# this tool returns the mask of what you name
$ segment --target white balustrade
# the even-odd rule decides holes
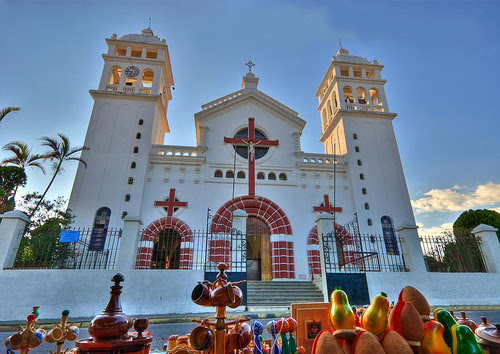
[[[182,158],[191,157],[197,157],[200,155],[200,151],[195,147],[184,146],[164,145],[154,145],[151,151],[151,155],[170,157],[178,157]]]
[[[118,91],[118,85],[109,84],[107,85],[106,86],[106,91],[110,92],[114,92]]]

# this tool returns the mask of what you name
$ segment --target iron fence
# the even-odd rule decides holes
[[[407,271],[405,263],[401,238],[397,236],[390,239],[379,235],[339,236],[333,233],[323,234],[323,247],[326,271],[328,273],[352,273],[375,272],[403,272]]]
[[[64,242],[61,238],[61,231],[57,230],[50,230],[33,234],[22,232],[20,242],[12,269],[114,269],[116,265],[116,261],[119,248],[120,238],[122,233],[122,229],[109,229],[104,233],[97,234],[90,229],[85,228],[83,229],[71,229],[63,231],[72,231],[75,238],[75,242]]]
[[[429,272],[488,272],[481,250],[481,239],[472,235],[463,235],[458,237],[452,235],[430,236],[421,237],[420,242],[424,257],[425,264]]]

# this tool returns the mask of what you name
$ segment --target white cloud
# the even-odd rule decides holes
[[[464,211],[472,208],[485,207],[500,202],[500,184],[490,182],[480,185],[471,191],[469,187],[455,186],[451,189],[434,189],[424,194],[427,196],[414,201],[412,199],[412,205],[416,213],[427,212]]]
[[[452,229],[453,225],[453,223],[444,223],[440,225],[442,226],[437,227],[425,228],[423,223],[421,223],[417,222],[417,226],[419,227],[418,232],[421,237],[430,236],[440,235],[444,233],[447,229],[448,230]]]

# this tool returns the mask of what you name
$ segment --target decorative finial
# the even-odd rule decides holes
[[[251,72],[251,68],[256,65],[250,60],[248,62],[244,64],[244,65],[248,66],[249,70],[249,72]]]
[[[149,23],[148,28],[151,28],[151,18],[149,18]]]

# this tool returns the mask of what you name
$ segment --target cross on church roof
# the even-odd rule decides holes
[[[328,193],[327,195],[326,193],[324,196],[324,201],[323,206],[313,206],[313,211],[318,212],[316,211],[323,212],[331,213],[336,212],[342,212],[342,208],[340,207],[334,207],[330,206],[329,197]]]
[[[249,72],[251,72],[251,68],[256,65],[250,60],[246,63],[245,62],[246,67],[247,65],[249,69]]]

